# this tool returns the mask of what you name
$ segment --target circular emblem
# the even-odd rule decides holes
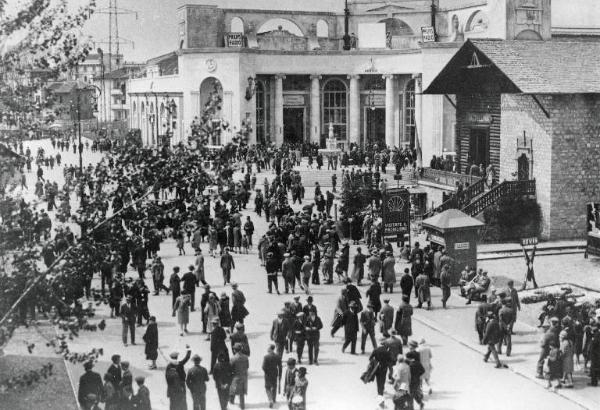
[[[217,64],[215,60],[213,59],[207,59],[206,62],[206,66],[208,71],[212,73],[212,72],[216,71],[217,67]]]
[[[387,206],[390,212],[399,212],[403,210],[405,205],[403,199],[399,196],[394,196],[390,198],[389,198],[387,202]]]

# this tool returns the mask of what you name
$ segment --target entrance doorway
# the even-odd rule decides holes
[[[283,121],[284,125],[283,130],[284,138],[284,142],[291,144],[302,143],[305,139],[305,108],[292,108],[284,107],[283,112]]]
[[[471,128],[470,132],[469,149],[469,153],[470,159],[472,164],[481,165],[482,163],[485,169],[489,164],[489,128]]]
[[[381,148],[386,146],[385,139],[385,125],[386,121],[385,108],[377,108],[365,107],[364,112],[365,123],[364,125],[365,129],[364,134],[365,140],[364,142],[365,146],[376,144]]]
[[[528,180],[530,179],[530,168],[529,159],[525,153],[523,153],[517,160],[518,164],[518,168],[517,172],[518,178],[519,181]]]

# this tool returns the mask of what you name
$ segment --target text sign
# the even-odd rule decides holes
[[[528,238],[525,238],[521,239],[521,245],[524,246],[528,246],[537,245],[538,243],[538,238],[536,237],[532,237]]]
[[[408,190],[401,188],[389,188],[383,193],[382,213],[382,217],[385,236],[389,236],[403,234],[410,232],[410,194]]]
[[[466,250],[470,249],[470,243],[468,242],[463,242],[459,243],[455,243],[454,248],[456,250]]]
[[[422,41],[423,43],[434,42],[436,41],[435,36],[435,31],[433,27],[431,26],[424,26],[426,27],[421,27],[422,37]]]
[[[303,95],[299,95],[289,94],[288,95],[284,95],[283,98],[284,106],[304,106],[305,104],[305,99]]]
[[[243,33],[228,33],[226,37],[227,43],[227,47],[236,47],[240,48],[243,47]]]
[[[492,122],[492,118],[491,114],[487,113],[475,113],[471,112],[466,114],[466,122],[468,123],[479,124],[488,124]]]
[[[444,246],[446,245],[445,239],[443,237],[433,234],[429,234],[428,240],[437,244]]]

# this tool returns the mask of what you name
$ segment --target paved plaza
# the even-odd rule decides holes
[[[529,409],[540,407],[551,409],[566,409],[592,408],[600,399],[600,390],[583,387],[587,380],[576,376],[576,388],[570,391],[560,391],[560,395],[545,390],[543,384],[533,378],[540,331],[524,323],[517,323],[512,357],[505,361],[511,369],[495,369],[492,363],[484,363],[482,359],[483,347],[478,345],[473,325],[475,306],[467,307],[454,289],[448,310],[442,310],[438,288],[433,293],[434,310],[428,311],[416,309],[413,324],[413,339],[425,339],[433,351],[432,395],[426,397],[426,409]],[[171,296],[162,295],[150,297],[149,307],[151,314],[157,316],[160,351],[157,370],[149,370],[144,354],[143,335],[144,327],[136,328],[137,345],[124,347],[122,343],[120,319],[109,319],[107,306],[101,305],[94,320],[106,319],[107,327],[104,332],[84,332],[70,344],[71,351],[88,351],[93,348],[104,348],[104,353],[95,369],[102,375],[108,366],[111,355],[116,353],[131,362],[133,375],[144,375],[151,394],[153,409],[168,409],[164,369],[171,351],[185,352],[186,345],[203,358],[203,365],[208,366],[210,362],[209,343],[202,331],[200,310],[191,313],[189,333],[181,337],[170,307]],[[375,383],[363,384],[359,377],[365,369],[372,346],[367,342],[366,355],[341,353],[342,331],[333,339],[329,334],[329,325],[342,284],[312,286],[311,291],[324,325],[321,335],[320,366],[308,366],[307,409],[377,409]],[[246,321],[246,332],[250,341],[251,355],[247,408],[256,409],[268,408],[261,365],[268,344],[271,324],[284,302],[292,300],[292,295],[267,294],[266,276],[254,249],[248,254],[233,254],[236,266],[232,276],[246,296],[250,314]],[[600,289],[600,281],[597,276],[600,259],[583,259],[582,255],[546,256],[536,259],[536,271],[540,285],[561,282],[570,282]],[[479,266],[489,271],[492,277],[511,278],[521,281],[524,265],[522,258],[482,261]],[[165,264],[165,275],[167,279],[175,265],[184,271],[193,261],[193,251],[189,243],[185,244],[187,256],[178,256],[174,240],[167,240],[161,246],[160,256]],[[219,259],[206,256],[207,280],[219,296],[222,292],[231,293],[231,287],[222,285]],[[20,329],[4,353],[28,355],[22,338],[29,337],[26,330]],[[242,213],[251,217],[256,227],[255,238],[263,234],[268,225],[250,209]],[[208,385],[207,401],[209,410],[219,406],[213,380]],[[81,365],[68,363],[68,370],[75,389],[83,370]],[[62,183],[62,167],[44,171],[46,177]],[[53,151],[48,141],[35,141],[28,143],[34,153],[41,144],[47,151]],[[100,155],[84,151],[85,161],[98,162]],[[387,408],[393,408],[391,401],[392,387],[386,385]],[[76,163],[77,157],[70,153],[64,155],[64,164]],[[396,307],[400,301],[399,292],[391,295],[391,304]],[[52,355],[41,346],[33,355]],[[278,408],[287,408],[282,396],[278,396]],[[407,266],[401,262],[396,265],[397,275]],[[34,173],[29,173],[28,184],[32,188]],[[203,254],[208,255],[208,244],[202,244]],[[196,305],[203,288],[197,288]],[[295,355],[284,354],[284,362]],[[313,195],[311,189],[307,189],[307,198]],[[357,247],[352,245],[351,259]],[[306,295],[302,294],[301,303],[305,303]],[[138,275],[133,270],[128,275]],[[94,286],[100,287],[96,278]]]

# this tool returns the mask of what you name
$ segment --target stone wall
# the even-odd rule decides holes
[[[223,47],[224,43],[223,35],[224,19],[224,12],[215,6],[197,5],[187,5],[185,8],[185,27],[187,35],[187,40],[185,43],[188,48]]]
[[[517,139],[522,145],[523,139],[523,131],[528,142],[532,140],[532,152],[527,154],[530,159],[530,168],[533,177],[536,181],[537,199],[541,207],[543,218],[543,228],[542,237],[549,238],[552,231],[551,224],[552,218],[551,209],[551,176],[552,164],[556,164],[552,162],[552,145],[553,123],[552,119],[547,118],[541,109],[530,95],[503,94],[501,100],[502,118],[501,125],[500,168],[499,181],[516,179],[514,174],[517,170],[517,159],[523,151],[517,151]],[[552,97],[539,96],[540,102],[548,109],[552,103]]]
[[[600,202],[600,94],[593,95],[556,95],[552,97],[553,103],[551,113],[554,133],[552,143],[552,168],[551,205],[552,209],[550,234],[552,238],[584,238],[586,230],[586,202]]]

